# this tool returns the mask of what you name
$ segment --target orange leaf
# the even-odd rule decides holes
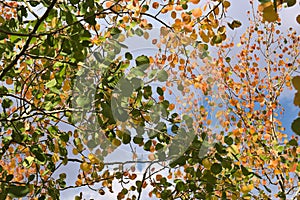
[[[10,77],[9,76],[6,80],[6,84],[11,85],[13,82],[12,78]]]
[[[199,8],[197,8],[192,11],[192,15],[196,18],[200,18],[198,17],[202,16],[202,10]]]
[[[175,108],[175,104],[170,104],[169,106],[169,110],[173,110]]]
[[[157,174],[156,176],[156,180],[159,181],[162,179],[162,175],[161,174]]]
[[[194,4],[197,4],[201,1],[199,0],[190,0],[190,2]]]

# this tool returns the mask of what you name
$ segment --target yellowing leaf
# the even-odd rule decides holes
[[[296,93],[294,99],[294,103],[295,105],[300,107],[300,91]]]
[[[202,160],[202,162],[203,166],[207,169],[211,169],[210,168],[212,164],[209,160],[210,159],[206,158]]]
[[[204,41],[202,42],[208,43],[209,41],[209,37],[201,30],[200,29],[200,34],[199,32],[201,39]]]
[[[297,23],[300,24],[300,13],[296,18]]]
[[[80,169],[84,171],[85,172],[89,171],[91,169],[91,165],[85,162],[84,162],[80,164]]]
[[[64,83],[63,88],[62,86],[63,90],[64,91],[66,92],[70,90],[70,81],[67,79]],[[55,79],[54,78],[54,80],[55,80]]]
[[[263,3],[258,6],[258,11],[263,12],[263,11],[265,8],[270,6],[273,5],[271,1],[265,3]]]
[[[226,8],[230,7],[231,3],[228,1],[224,1],[223,4],[224,7]]]
[[[294,78],[293,76],[292,83],[293,85],[296,90],[300,91],[300,76],[295,76]]]
[[[1,24],[5,22],[5,20],[1,15],[0,17],[0,22]]]
[[[274,6],[272,5],[269,6],[264,8],[263,11],[263,21],[274,22],[278,19],[278,14],[279,13],[275,12]]]
[[[54,28],[56,27],[58,19],[56,18],[58,17],[54,17],[53,19],[52,17],[51,23],[51,27]]]
[[[251,188],[245,185],[244,184],[241,188],[241,192],[243,193],[247,193],[251,191]]]

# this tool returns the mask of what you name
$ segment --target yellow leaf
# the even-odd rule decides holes
[[[64,92],[66,92],[70,90],[70,82],[67,78],[67,81],[66,79],[62,88]]]
[[[223,6],[226,8],[230,7],[231,3],[228,1],[224,1]]]
[[[300,91],[300,76],[295,76],[294,78],[293,76],[292,83],[293,85],[296,90]]]
[[[251,190],[248,186],[244,185],[241,187],[241,192],[243,193],[247,193],[251,191]]]
[[[209,160],[210,159],[206,158],[202,160],[202,162],[203,166],[207,169],[211,169],[210,168],[212,164]]]
[[[52,160],[55,164],[59,159],[59,155],[56,153],[54,153],[52,157]]]
[[[269,6],[264,8],[263,11],[263,21],[274,22],[278,19],[278,16],[277,11],[276,13],[273,5],[271,5]]]
[[[80,169],[84,171],[85,172],[89,171],[91,169],[91,165],[85,162],[84,162],[80,164]]]
[[[199,33],[200,35],[200,36],[203,41],[203,42],[208,43],[209,42],[209,38],[201,29]]]
[[[51,27],[54,28],[55,28],[58,20],[57,21],[57,17],[53,17],[55,18],[52,18],[51,23]]]
[[[300,91],[296,93],[294,99],[294,103],[295,105],[300,107]]]
[[[78,154],[78,150],[75,148],[73,148],[72,152],[75,156],[76,155]]]
[[[100,162],[98,158],[93,154],[90,153],[88,156],[88,158],[91,162],[93,164],[99,163]]]

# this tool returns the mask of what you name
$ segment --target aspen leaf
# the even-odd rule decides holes
[[[300,13],[296,18],[297,23],[300,24]]]
[[[293,76],[292,83],[293,85],[296,90],[300,91],[300,76],[295,76],[294,78]]]
[[[14,198],[20,198],[26,196],[29,192],[30,190],[28,185],[22,186],[10,185],[7,189],[8,195],[9,193],[11,197]]]
[[[157,77],[158,81],[163,82],[167,81],[168,77],[168,73],[164,70],[160,70],[157,74]]]
[[[294,6],[296,4],[296,0],[287,0],[287,6],[290,7]]]
[[[294,101],[294,105],[299,106],[300,108],[300,91],[299,91],[295,94]]]
[[[296,118],[298,119],[294,120],[291,127],[294,132],[298,135],[300,135],[300,118]]]
[[[211,170],[214,174],[218,174],[222,171],[222,167],[221,164],[217,163],[215,163],[211,166]]]
[[[264,8],[263,11],[263,20],[269,22],[275,22],[278,18],[278,14],[275,10],[273,5],[271,5],[269,6]]]
[[[84,171],[85,172],[89,171],[91,169],[91,165],[86,162],[84,162],[80,164],[80,169]]]
[[[202,12],[201,8],[197,8],[192,11],[192,15],[196,18],[198,18],[202,16]]]
[[[230,7],[231,3],[228,1],[224,1],[223,4],[224,7],[226,8]]]
[[[52,80],[46,83],[46,87],[50,88],[55,86],[57,84],[56,79],[52,79]]]
[[[9,85],[11,85],[13,82],[12,78],[10,77],[9,76],[6,80],[6,84]]]
[[[194,3],[192,4],[197,4],[201,1],[199,0],[191,0],[188,2]]]
[[[1,24],[5,22],[5,20],[1,15],[0,17],[0,22]]]

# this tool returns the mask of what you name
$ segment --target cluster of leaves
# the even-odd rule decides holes
[[[299,35],[292,29],[286,34],[280,32],[277,25],[277,9],[283,2],[274,1],[276,5],[264,0],[258,9],[263,12],[262,17],[253,10],[256,23],[252,22],[240,39],[239,54],[230,56],[229,52],[236,45],[227,38],[227,27],[234,29],[242,25],[237,19],[227,23],[223,20],[232,3],[224,0],[215,0],[205,3],[193,0],[155,2],[151,1],[121,0],[116,1],[78,0],[61,1],[55,0],[37,1],[12,1],[0,2],[0,82],[0,129],[0,199],[27,197],[33,199],[59,199],[61,191],[73,188],[87,187],[104,195],[108,192],[114,192],[113,185],[118,181],[122,188],[117,195],[117,199],[140,199],[145,188],[149,187],[149,195],[162,199],[239,199],[279,197],[285,199],[299,190],[298,180],[300,171],[298,137],[288,138],[279,119],[282,109],[279,98],[285,86],[291,88],[291,76],[299,62]],[[125,39],[133,36],[142,37],[147,40],[154,23],[160,25],[159,37],[151,40],[157,48],[157,55],[134,55],[126,50]],[[132,160],[121,162],[104,162],[104,158],[121,146],[129,146],[132,151]],[[63,172],[63,167],[75,166],[79,169],[77,177],[73,184],[67,184],[68,173]],[[134,168],[137,162],[148,164],[140,180]],[[183,97],[173,104],[171,95],[176,88]],[[146,152],[148,159],[139,161],[137,157],[138,151]],[[293,79],[293,86],[299,91],[299,76]],[[293,130],[298,134],[299,124],[299,118],[293,124]],[[277,192],[271,192],[270,184],[279,188]],[[170,23],[162,21],[161,16],[170,18]],[[154,82],[159,82],[162,86],[153,87]],[[294,6],[293,1],[285,1],[290,6]],[[217,50],[215,55],[209,54],[210,50]],[[299,104],[297,92],[294,104]],[[168,171],[168,176],[164,177],[162,170]],[[81,194],[75,199],[83,199]],[[215,120],[216,127],[210,118]]]
[[[282,7],[291,7],[295,6],[296,2],[296,0],[272,0],[274,1],[268,0],[259,0],[260,4],[258,9],[259,9],[260,12],[262,12],[263,19],[264,21],[273,22],[277,21],[279,17],[277,10]],[[300,15],[299,13],[296,17],[296,20],[299,25],[300,23]]]

